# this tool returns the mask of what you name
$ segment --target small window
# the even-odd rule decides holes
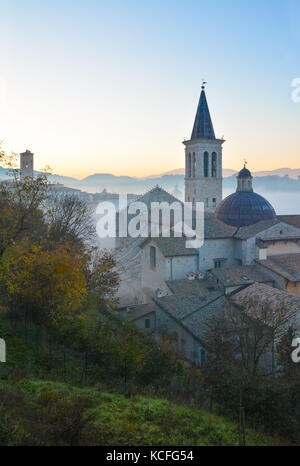
[[[198,351],[198,356],[200,365],[202,365],[205,361],[205,351],[203,347],[199,346]]]
[[[150,319],[145,319],[145,328],[148,329],[150,328]]]
[[[204,154],[204,177],[208,177],[209,175],[209,154],[210,153],[206,152]]]
[[[157,268],[156,267],[156,248],[154,246],[150,246],[150,267],[153,269]]]
[[[214,206],[216,206],[216,198],[212,198],[213,207]]]
[[[216,268],[220,268],[224,267],[225,263],[226,263],[226,259],[215,259],[214,262],[214,267]]]

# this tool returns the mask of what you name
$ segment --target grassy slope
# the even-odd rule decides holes
[[[24,426],[30,421],[30,413],[35,412],[36,415],[42,415],[49,401],[58,400],[63,403],[80,398],[90,400],[90,405],[86,410],[84,415],[93,415],[87,438],[92,431],[91,442],[95,445],[233,445],[238,445],[239,441],[237,428],[236,424],[217,416],[199,411],[201,410],[176,405],[163,400],[139,396],[129,400],[123,396],[99,391],[95,388],[81,388],[62,383],[28,379],[24,379],[10,386],[8,382],[0,381],[0,390],[11,388],[26,395],[26,401],[20,412],[13,403],[9,414],[16,424]],[[275,440],[252,430],[247,430],[247,445],[276,445]]]
[[[48,347],[39,342],[39,351],[37,351],[35,339],[36,329],[27,330],[24,338],[24,326],[0,318],[0,337],[5,338],[7,345],[7,364],[0,364],[0,404],[3,408],[2,412],[14,423],[21,444],[26,443],[38,443],[39,431],[38,422],[44,428],[49,410],[60,411],[62,406],[80,399],[86,399],[88,403],[83,412],[83,417],[91,416],[83,442],[97,445],[238,445],[239,441],[237,425],[225,419],[193,408],[173,404],[165,400],[139,396],[129,399],[121,395],[104,392],[96,386],[82,387],[79,383],[81,358],[76,369],[76,357],[68,355],[69,366],[68,371],[70,383],[61,382],[61,367],[57,367],[54,373],[52,368],[45,370]],[[269,437],[249,429],[246,436],[248,445],[274,445],[280,443]],[[57,429],[56,424],[65,422],[61,413],[52,415],[53,429]],[[42,444],[49,444],[51,436],[45,434]]]

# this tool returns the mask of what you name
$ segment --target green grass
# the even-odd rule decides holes
[[[39,329],[35,326],[25,329],[24,324],[0,318],[0,337],[5,338],[7,346],[7,363],[0,365],[0,445],[51,445],[55,444],[122,445],[174,445],[178,446],[191,445],[239,445],[238,428],[236,424],[228,420],[192,407],[182,406],[162,399],[145,396],[135,396],[128,398],[121,394],[109,392],[101,379],[101,371],[93,366],[89,368],[91,374],[84,386],[82,377],[83,365],[82,354],[66,351],[66,362],[63,361],[64,348],[53,343],[49,346],[47,336],[39,334]],[[247,445],[277,445],[283,443],[262,433],[248,429],[246,435]]]
[[[190,445],[239,445],[239,438],[237,425],[221,417],[188,407],[176,405],[165,400],[139,396],[129,399],[124,396],[100,391],[95,388],[81,388],[63,383],[40,380],[23,379],[16,383],[0,380],[0,395],[4,392],[13,400],[3,407],[4,412],[9,415],[16,432],[24,432],[20,444],[35,444],[36,440],[31,431],[30,421],[45,424],[50,407],[58,402],[60,406],[67,406],[79,400],[84,400],[88,402],[82,414],[83,419],[89,417],[89,422],[84,426],[79,443],[97,445],[175,445],[179,446]],[[280,443],[269,437],[249,429],[246,434],[247,445],[274,445]],[[50,416],[47,424],[52,424],[53,429],[59,429],[63,419]],[[16,391],[22,400],[22,407],[18,408],[13,401]],[[51,444],[51,435],[42,434],[42,444]]]

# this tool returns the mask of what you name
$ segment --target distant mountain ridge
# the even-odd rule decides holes
[[[141,178],[126,176],[118,176],[107,173],[98,173],[90,175],[80,180],[72,177],[55,174],[48,175],[50,182],[63,184],[67,187],[78,189],[93,193],[100,192],[104,189],[115,192],[122,193],[133,193],[140,194],[144,193],[152,188],[156,185],[160,186],[171,193],[173,193],[176,186],[183,194],[184,188],[184,170],[182,168],[159,174]],[[275,170],[267,171],[253,172],[254,180],[254,188],[260,191],[300,192],[300,169],[281,168]],[[236,190],[236,170],[224,168],[223,172],[224,182],[223,181],[224,189]],[[4,179],[8,178],[8,170],[0,166],[0,179]]]
[[[300,174],[300,168],[296,169],[286,168],[280,168],[278,169],[252,172],[253,177],[273,176],[275,175],[278,176],[288,176],[291,178],[297,179]],[[148,176],[144,178],[155,178],[166,175],[178,175],[176,174],[185,175],[185,168],[179,168],[170,171],[159,174]],[[238,173],[238,170],[223,168],[223,177],[226,178]]]
[[[159,174],[147,176],[148,177],[144,177],[144,179],[152,178],[156,178],[161,177],[167,175],[184,175],[185,173],[185,169],[183,168],[178,168],[180,169],[176,169]],[[231,176],[236,173],[237,173],[237,171],[232,169],[228,169],[224,168],[223,171],[223,177],[226,177]]]

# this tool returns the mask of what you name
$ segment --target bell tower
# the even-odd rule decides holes
[[[185,148],[185,202],[203,202],[206,212],[214,212],[217,206],[222,200],[222,145],[225,141],[222,139],[216,139],[212,122],[206,98],[205,89],[205,82],[203,82],[202,88],[193,128],[190,140],[183,141]]]
[[[22,153],[20,153],[20,172],[21,180],[23,180],[23,181],[27,178],[33,178],[33,155],[35,154],[31,153],[27,148],[26,151]]]

